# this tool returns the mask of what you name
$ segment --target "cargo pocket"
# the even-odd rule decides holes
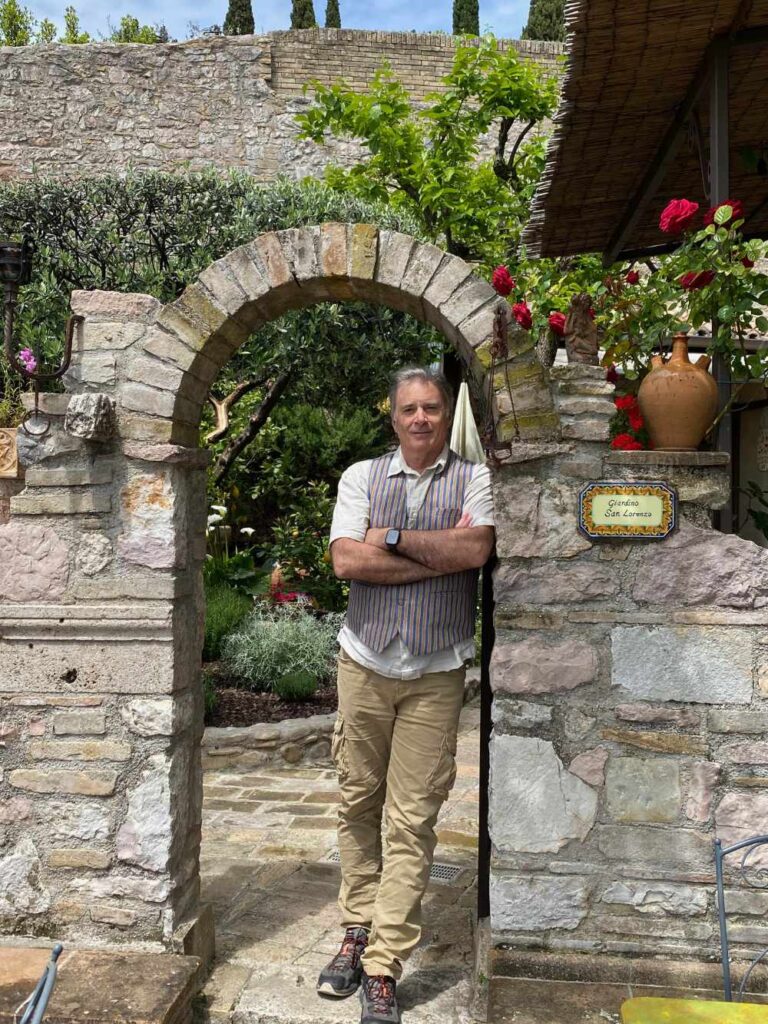
[[[345,780],[349,773],[348,752],[347,750],[343,716],[339,711],[334,725],[331,742],[331,754],[339,780]]]
[[[455,738],[452,742],[450,737],[444,735],[437,760],[427,779],[427,786],[429,791],[446,799],[455,782],[457,769],[455,759],[456,747]]]

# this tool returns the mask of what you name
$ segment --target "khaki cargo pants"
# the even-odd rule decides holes
[[[457,729],[463,698],[465,669],[426,675],[418,679],[402,681],[384,677],[359,665],[341,650],[338,669],[339,711],[331,748],[341,787],[338,833],[342,880],[339,901],[344,927],[364,926],[372,931],[362,962],[367,973],[401,977],[403,962],[421,938],[421,907],[436,844],[435,825],[439,810],[455,781]],[[382,807],[385,813],[385,837],[382,857]]]

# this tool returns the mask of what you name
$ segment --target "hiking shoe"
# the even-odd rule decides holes
[[[363,972],[360,996],[362,1007],[361,1024],[400,1024],[400,1016],[396,999],[396,982],[392,977],[381,975],[370,976]]]
[[[368,932],[363,927],[351,927],[346,929],[343,941],[338,953],[320,973],[316,989],[319,994],[340,998],[346,997],[353,994],[359,986],[363,971],[360,959],[368,944]]]

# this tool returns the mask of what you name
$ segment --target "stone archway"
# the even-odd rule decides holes
[[[2,821],[12,821],[12,867],[22,882],[15,895],[5,891],[5,930],[120,940],[127,928],[132,939],[190,951],[201,947],[198,862],[201,814],[200,741],[203,717],[198,679],[202,632],[201,565],[205,555],[205,470],[209,454],[197,446],[202,404],[222,365],[256,328],[288,310],[320,302],[356,299],[385,304],[430,322],[454,344],[478,387],[483,387],[495,311],[503,300],[461,260],[397,232],[380,231],[369,224],[331,224],[264,234],[211,266],[175,302],[164,306],[147,296],[97,292],[74,293],[73,310],[82,317],[65,395],[43,396],[42,408],[51,416],[52,430],[43,440],[21,439],[27,487],[12,503],[13,518],[0,535],[5,567],[0,572],[3,671],[0,692],[18,743],[5,771],[12,794]],[[559,422],[547,380],[528,334],[513,326],[503,380],[492,382],[497,429],[502,438],[514,428],[525,439],[544,442],[557,438]]]

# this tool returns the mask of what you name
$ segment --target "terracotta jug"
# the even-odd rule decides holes
[[[687,335],[679,332],[673,339],[672,354],[666,362],[660,354],[651,358],[652,368],[642,382],[638,394],[639,407],[646,423],[654,448],[660,450],[696,450],[715,418],[718,404],[717,384],[708,371],[710,357],[702,354],[695,364],[689,361]]]

